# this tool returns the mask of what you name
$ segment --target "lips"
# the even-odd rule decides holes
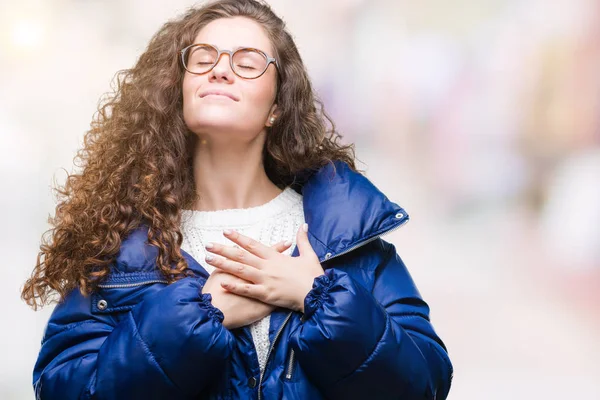
[[[208,90],[200,94],[200,97],[203,98],[209,95],[213,95],[224,96],[229,98],[237,102],[239,99],[234,95],[228,92],[222,90],[218,90],[212,89],[214,90]]]

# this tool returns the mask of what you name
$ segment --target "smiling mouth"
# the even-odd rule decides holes
[[[218,94],[208,94],[204,96],[202,96],[202,98],[211,97],[216,97],[228,99],[234,101],[232,98],[226,95]]]
[[[240,100],[239,99],[238,97],[226,91],[216,90],[208,90],[200,94],[200,98],[211,96],[215,98],[227,98],[231,100],[236,102]]]

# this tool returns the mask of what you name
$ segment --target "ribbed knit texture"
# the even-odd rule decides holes
[[[301,225],[305,222],[301,195],[288,186],[276,197],[263,205],[242,209],[229,209],[209,211],[183,210],[181,228],[183,236],[182,249],[187,252],[207,270],[209,274],[213,272],[215,268],[205,262],[206,251],[204,246],[209,242],[231,245],[235,244],[222,234],[224,229],[233,229],[266,245],[271,246],[281,241],[290,240],[293,244],[283,253],[290,255],[296,244],[296,235]],[[251,324],[250,327],[257,352],[260,368],[264,370],[267,355],[270,344],[269,338],[270,316]]]

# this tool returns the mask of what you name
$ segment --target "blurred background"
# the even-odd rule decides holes
[[[395,243],[431,310],[432,323],[447,345],[455,370],[450,400],[493,399],[600,399],[600,22],[600,3],[596,0],[327,0],[270,0],[273,9],[283,17],[296,40],[317,91],[347,143],[355,141],[360,164],[369,178],[412,216],[409,224],[384,238]],[[33,268],[48,216],[54,214],[55,200],[51,187],[64,181],[102,94],[108,91],[115,71],[133,66],[156,29],[193,5],[195,1],[123,0],[0,0],[0,204],[4,228],[0,234],[3,263],[0,291],[2,326],[0,333],[0,399],[32,399],[31,377],[43,330],[53,307],[34,312],[20,301],[20,288]]]

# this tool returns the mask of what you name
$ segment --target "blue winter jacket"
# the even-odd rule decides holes
[[[228,330],[222,324],[223,314],[211,304],[210,294],[201,294],[201,288],[209,275],[203,267],[187,253],[181,251],[195,275],[168,285],[155,268],[156,248],[147,244],[147,227],[132,232],[123,242],[111,274],[96,293],[84,297],[75,289],[55,308],[46,328],[33,376],[34,389],[38,399],[48,400],[93,399],[129,400],[134,399],[381,399],[445,399],[450,387],[452,368],[444,345],[429,322],[429,310],[393,245],[379,238],[409,221],[406,212],[382,193],[364,176],[351,170],[344,162],[334,162],[309,175],[300,186],[310,242],[326,273],[316,278],[312,289],[306,297],[304,315],[284,309],[274,310],[269,333],[271,344],[265,371],[261,374],[249,327]]]

